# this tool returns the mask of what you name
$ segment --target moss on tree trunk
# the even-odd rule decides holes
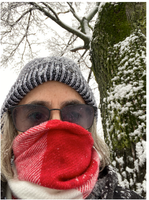
[[[145,149],[146,133],[146,117],[145,113],[146,109],[146,67],[145,62],[146,46],[145,42],[146,40],[146,3],[129,2],[125,3],[117,2],[119,3],[105,3],[101,4],[93,34],[93,37],[91,45],[91,53],[92,69],[99,87],[100,95],[100,101],[102,121],[105,139],[111,151],[112,164],[116,166],[122,185],[134,190],[135,190],[142,195],[145,196],[145,186],[144,188],[146,169]]]

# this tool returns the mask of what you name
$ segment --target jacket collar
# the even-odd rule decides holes
[[[112,166],[106,166],[99,174],[98,179],[95,185],[93,190],[89,196],[88,195],[87,199],[112,199],[114,194],[114,191],[118,183],[118,178],[116,173],[113,169]]]

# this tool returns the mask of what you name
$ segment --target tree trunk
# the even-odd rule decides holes
[[[139,2],[119,2],[117,3],[101,3],[93,34],[91,46],[91,54],[92,68],[97,82],[99,86],[100,96],[101,115],[105,140],[111,151],[112,164],[116,167],[121,185],[136,191],[145,197],[146,192],[145,189],[146,161],[145,149],[146,139],[146,67],[145,63],[146,51],[145,37],[146,33],[146,2],[137,3]]]

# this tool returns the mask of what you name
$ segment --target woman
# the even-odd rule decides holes
[[[2,198],[15,199],[72,199],[99,199],[118,198],[123,199],[127,198],[131,199],[138,198],[142,198],[137,194],[130,190],[121,188],[118,184],[117,176],[110,165],[108,148],[104,142],[98,137],[96,129],[97,117],[97,109],[95,100],[92,92],[82,75],[78,67],[73,61],[66,58],[58,57],[50,57],[36,59],[28,63],[22,70],[16,81],[9,92],[2,107],[1,115],[2,119],[1,123],[2,141],[2,154],[1,158],[2,172]]]

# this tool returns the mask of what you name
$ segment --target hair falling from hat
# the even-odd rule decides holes
[[[13,173],[11,169],[11,159],[13,155],[12,148],[12,143],[14,139],[17,135],[17,131],[14,128],[12,121],[8,112],[8,109],[19,104],[19,103],[31,90],[47,81],[57,81],[66,84],[78,92],[88,106],[89,105],[96,106],[96,102],[92,91],[82,74],[79,68],[75,62],[67,58],[63,57],[57,57],[53,56],[55,57],[39,58],[35,59],[31,61],[26,65],[24,67],[21,71],[16,81],[9,92],[3,104],[1,111],[1,123],[2,143],[1,147],[2,151],[1,161],[2,167],[2,175],[6,180],[13,177]],[[99,136],[97,132],[97,113],[96,111],[93,124],[89,130],[92,134],[95,149],[97,150],[100,156],[101,164],[100,166],[102,170],[110,162],[109,155],[109,151],[107,146],[103,140]]]

